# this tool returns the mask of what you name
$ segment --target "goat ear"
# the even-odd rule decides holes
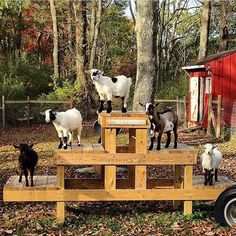
[[[33,144],[29,145],[30,149],[31,148],[34,146],[34,142]]]
[[[145,105],[139,102],[139,106],[140,105],[143,107],[145,107]]]
[[[158,103],[157,103],[153,106],[156,107],[160,104]]]
[[[213,144],[212,147],[213,145],[213,149],[218,147],[218,144]]]
[[[46,114],[45,110],[44,112],[40,112],[41,115],[46,115]]]
[[[16,149],[20,149],[18,148],[20,147],[14,144],[13,145]]]

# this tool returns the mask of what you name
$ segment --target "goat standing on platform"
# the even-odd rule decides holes
[[[100,106],[97,113],[101,113],[103,111],[103,107],[105,99],[107,99],[107,113],[109,113],[113,110],[111,105],[112,101],[112,97],[120,97],[122,100],[122,113],[126,113],[127,111],[127,102],[129,95],[130,87],[132,83],[132,79],[127,77],[123,75],[115,76],[117,77],[112,77],[104,76],[102,72],[100,70],[96,69],[92,69],[88,71],[85,71],[91,73],[91,78],[93,82],[95,85],[96,89],[99,94],[100,98]]]
[[[146,106],[140,103],[141,106],[145,106],[146,108],[146,113],[149,117],[151,124],[151,143],[148,150],[152,150],[155,139],[157,138],[157,150],[160,150],[161,146],[161,138],[163,133],[167,133],[167,139],[166,143],[165,148],[168,148],[171,141],[171,132],[173,129],[174,135],[174,148],[177,148],[177,141],[178,137],[177,133],[178,123],[178,116],[175,111],[171,108],[169,108],[163,111],[164,112],[158,112],[155,108],[159,105],[157,104],[155,105],[151,103],[147,103]]]
[[[38,156],[37,154],[32,148],[34,144],[30,145],[30,146],[27,144],[21,144],[18,146],[14,144],[13,145],[14,147],[20,150],[20,154],[18,160],[19,161],[20,173],[19,182],[22,182],[22,175],[24,172],[26,182],[26,186],[29,186],[28,177],[28,171],[30,172],[31,182],[31,188],[33,185],[33,177],[35,168],[38,160]]]
[[[209,186],[213,185],[213,175],[215,175],[215,181],[218,181],[218,169],[222,161],[222,156],[221,152],[217,149],[217,145],[213,145],[213,144],[208,143],[203,147],[205,147],[205,151],[204,152],[201,156],[201,162],[203,170],[204,176],[204,185],[207,185],[209,182]]]
[[[51,109],[45,111],[40,114],[45,115],[45,119],[46,123],[52,122],[56,129],[57,130],[60,142],[58,148],[61,149],[63,145],[63,149],[67,149],[67,145],[68,147],[67,140],[70,146],[71,145],[73,137],[73,131],[77,130],[78,134],[78,146],[80,146],[80,142],[82,127],[82,117],[80,112],[75,108],[68,110],[64,112],[55,112],[55,111]],[[69,141],[68,139],[69,136]]]

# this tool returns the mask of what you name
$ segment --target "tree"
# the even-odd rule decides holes
[[[54,47],[53,48],[53,56],[54,72],[54,76],[55,78],[59,78],[59,68],[58,51],[58,33],[57,24],[56,9],[54,0],[49,0],[50,2],[50,6],[52,19],[53,25],[53,43]]]
[[[87,86],[86,76],[85,71],[87,64],[87,39],[86,35],[87,31],[87,25],[86,4],[87,0],[73,0],[74,10],[75,15],[76,33],[76,71],[77,81],[80,86],[81,90],[87,94],[88,93]]]
[[[220,30],[220,34],[219,51],[223,51],[228,49],[228,42],[229,36],[227,20],[228,14],[228,10],[224,0],[223,2],[222,0],[221,1],[221,13]]]
[[[137,72],[135,88],[133,103],[133,110],[138,110],[142,109],[139,103],[153,102],[156,90],[156,86],[157,82],[156,75],[157,70],[156,61],[156,48],[157,26],[157,19],[156,15],[157,9],[157,1],[155,0],[146,1],[138,0],[137,3],[136,32],[137,30]]]
[[[209,36],[210,19],[211,13],[211,0],[205,0],[204,3],[202,11],[201,22],[200,39],[200,44],[198,58],[199,59],[205,58],[207,55],[207,51]]]

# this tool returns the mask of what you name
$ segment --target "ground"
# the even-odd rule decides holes
[[[182,210],[173,210],[171,201],[127,202],[98,202],[66,203],[66,220],[63,226],[56,224],[55,217],[55,203],[2,203],[2,189],[9,176],[18,174],[18,167],[17,162],[18,154],[11,144],[15,143],[26,142],[31,143],[36,142],[35,149],[39,155],[39,162],[37,167],[36,174],[41,175],[47,174],[52,175],[56,175],[56,169],[52,157],[54,148],[58,142],[55,129],[50,124],[30,127],[10,128],[5,131],[0,131],[0,221],[0,235],[108,235],[209,235],[236,235],[236,228],[221,227],[215,221],[213,213],[214,209],[214,202],[194,202],[194,214],[187,217],[182,215]],[[224,160],[219,174],[227,176],[236,182],[236,151],[235,147],[236,141],[227,142],[210,138],[206,136],[203,132],[195,131],[197,132],[186,134],[180,133],[180,142],[195,146],[201,154],[201,145],[208,141],[220,142],[219,149],[224,153]],[[83,131],[82,139],[82,143],[97,142],[98,136],[94,134],[92,127],[86,126]],[[164,168],[149,167],[149,176],[154,176],[157,172],[159,176],[168,176],[172,168],[170,167]],[[66,172],[68,176],[80,175],[72,168],[68,168]],[[124,131],[120,136],[119,142],[126,142],[126,135]],[[195,175],[201,173],[199,163],[194,170]]]

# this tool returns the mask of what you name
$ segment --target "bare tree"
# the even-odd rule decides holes
[[[59,67],[58,50],[58,31],[57,26],[56,9],[54,0],[49,0],[50,2],[50,7],[52,19],[53,27],[53,40],[54,44],[53,53],[54,71],[54,76],[55,78],[59,78]]]
[[[227,22],[228,12],[227,5],[226,7],[225,1],[221,0],[221,5],[220,3],[221,11],[221,16],[220,33],[220,38],[219,47],[219,51],[223,51],[228,49],[228,38],[229,40],[228,26]]]
[[[86,35],[87,29],[87,25],[86,4],[87,0],[73,0],[74,11],[75,15],[76,33],[76,70],[77,82],[79,83],[81,90],[85,92],[86,94],[88,93],[87,88],[87,84],[85,71],[87,64],[87,59],[86,55],[87,47],[87,39]]]
[[[157,16],[156,12],[157,8],[157,0],[142,1],[144,0],[138,0],[137,3],[136,32],[137,30],[137,72],[135,88],[133,104],[133,110],[140,110],[142,109],[139,103],[153,102],[156,89],[157,80],[156,75],[157,70],[156,59],[156,48],[157,26]]]
[[[209,35],[210,20],[211,12],[211,0],[205,0],[204,3],[202,11],[201,22],[201,23],[200,42],[198,58],[199,59],[205,58],[207,55],[207,51]]]

